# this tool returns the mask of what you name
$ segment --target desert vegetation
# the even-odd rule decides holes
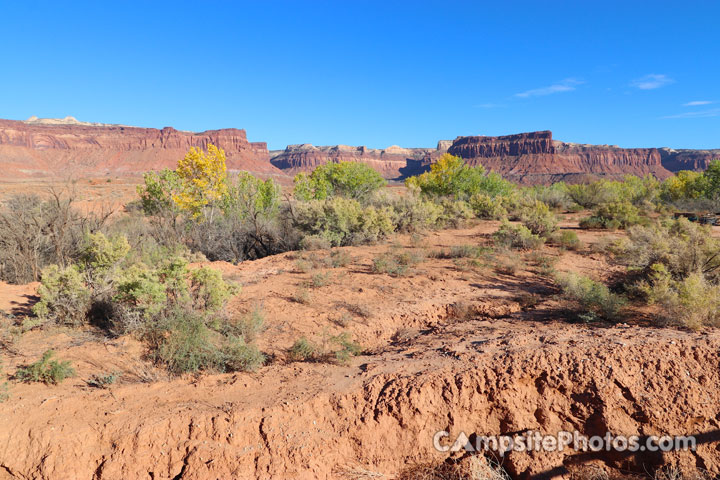
[[[10,198],[0,208],[0,279],[15,286],[37,280],[36,297],[26,312],[4,315],[0,340],[9,345],[34,332],[68,332],[72,335],[93,335],[107,343],[128,338],[142,346],[142,362],[156,373],[139,373],[100,363],[91,374],[79,367],[83,362],[48,344],[11,370],[0,371],[0,401],[12,399],[16,387],[63,388],[74,382],[97,393],[108,392],[132,381],[154,382],[161,374],[171,378],[198,378],[206,374],[263,371],[269,368],[346,369],[360,362],[354,358],[385,354],[392,349],[427,342],[427,338],[482,319],[502,319],[522,315],[591,326],[633,324],[697,330],[720,325],[720,242],[712,233],[712,227],[683,217],[694,211],[698,221],[716,199],[716,162],[704,173],[682,173],[665,181],[633,177],[574,185],[523,187],[446,154],[425,173],[408,179],[405,188],[384,188],[385,180],[365,164],[346,162],[325,165],[308,174],[298,174],[291,189],[244,172],[228,174],[223,151],[210,145],[206,150],[191,149],[174,170],[146,173],[135,198],[123,211],[82,211],[70,191]],[[421,464],[403,474],[446,475],[445,464]],[[243,262],[260,263],[253,276],[237,275]],[[476,291],[493,292],[495,305],[478,304]],[[446,358],[461,358],[461,354],[446,345],[439,349]],[[274,279],[273,289],[262,290],[265,280]],[[487,474],[505,475],[492,467]]]

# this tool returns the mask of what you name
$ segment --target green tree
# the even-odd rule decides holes
[[[341,196],[361,201],[366,199],[375,192],[387,184],[378,172],[365,164],[357,162],[340,162],[338,163],[329,163],[318,167],[309,175],[301,173],[294,178],[295,188],[294,193],[296,198],[307,201],[312,199],[321,200],[334,196]]]
[[[468,198],[479,193],[484,193],[492,198],[501,195],[507,195],[514,190],[514,186],[499,175],[493,172],[486,175],[486,169],[481,165],[474,167],[468,166],[462,158],[445,153],[431,167],[431,171],[406,179],[406,185],[411,188],[418,188],[424,195],[439,196],[452,196],[460,198]]]

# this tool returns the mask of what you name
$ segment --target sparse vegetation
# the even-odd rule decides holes
[[[422,257],[417,252],[402,252],[400,253],[384,253],[374,258],[372,266],[372,272],[380,274],[386,274],[394,276],[402,276],[408,274],[411,268],[417,265],[422,261]]]
[[[47,350],[38,361],[23,367],[18,368],[14,377],[19,381],[28,383],[31,382],[41,382],[47,384],[57,385],[67,378],[76,375],[69,361],[59,361],[53,358],[55,354],[53,350]]]
[[[347,331],[334,336],[330,336],[324,331],[320,344],[312,342],[305,337],[302,337],[295,341],[292,346],[288,349],[288,359],[291,361],[331,361],[338,364],[346,364],[352,356],[357,355],[363,350],[358,343],[352,341],[351,336]]]
[[[576,304],[581,320],[590,321],[600,318],[612,321],[618,320],[621,312],[627,302],[625,298],[610,291],[606,285],[573,272],[556,275],[555,280],[560,286],[566,299]]]
[[[506,221],[501,224],[499,229],[495,232],[493,236],[496,244],[502,247],[520,249],[536,249],[543,245],[544,240],[537,235],[532,233],[526,226],[513,224]]]

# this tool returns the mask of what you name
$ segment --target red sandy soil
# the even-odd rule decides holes
[[[131,337],[109,338],[92,329],[43,328],[5,339],[2,360],[7,373],[38,358],[49,347],[73,364],[78,374],[58,386],[10,382],[10,399],[0,406],[0,478],[73,479],[227,479],[231,478],[336,479],[391,478],[416,464],[442,461],[460,455],[435,451],[431,439],[438,430],[486,435],[537,430],[547,433],[576,429],[585,434],[699,434],[719,429],[720,331],[693,332],[651,326],[652,312],[634,311],[627,325],[571,323],[554,287],[529,255],[518,254],[524,263],[514,275],[497,273],[491,266],[473,266],[428,256],[406,276],[396,278],[371,272],[372,258],[386,251],[431,252],[457,245],[487,243],[498,222],[482,222],[470,228],[427,233],[422,239],[400,236],[383,245],[344,248],[353,259],[348,266],[303,272],[301,258],[324,258],[329,252],[292,252],[238,265],[214,263],[228,278],[244,285],[228,308],[234,316],[261,306],[266,323],[257,344],[272,360],[254,373],[210,374],[172,378],[143,358],[144,345]],[[552,453],[510,453],[500,461],[514,479],[549,472],[567,477],[587,462],[614,472],[645,472],[660,464],[674,463],[690,470],[720,471],[720,452],[714,443],[700,443],[696,452],[626,456],[606,452],[591,460],[571,450]],[[285,351],[302,335],[314,341],[343,331],[350,331],[365,351],[346,365],[288,362]],[[556,268],[606,280],[622,270],[590,247],[609,234],[577,230],[587,247],[577,253],[544,246],[543,254],[558,258]],[[0,310],[26,308],[35,286],[0,286]],[[330,272],[329,284],[310,289],[309,304],[295,302],[294,293],[317,272]],[[87,387],[90,375],[121,372],[119,380],[106,390]],[[578,223],[568,219],[563,225],[573,229]]]

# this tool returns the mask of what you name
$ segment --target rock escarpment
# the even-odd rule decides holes
[[[248,142],[245,130],[231,128],[197,133],[176,130],[170,127],[160,129],[82,122],[70,117],[62,119],[40,119],[32,117],[26,121],[0,120],[0,180],[26,179],[36,177],[72,178],[106,176],[135,176],[147,171],[174,167],[190,147],[206,148],[210,142],[225,150],[230,171],[245,170],[264,176],[278,176],[281,181],[288,181],[298,172],[308,172],[319,166],[330,162],[353,161],[365,163],[378,171],[387,179],[399,180],[424,172],[444,151],[460,156],[473,165],[481,164],[513,181],[525,184],[548,184],[559,180],[575,182],[599,178],[618,178],[628,174],[642,176],[650,174],[662,179],[680,170],[704,170],[712,159],[720,158],[720,150],[675,150],[667,148],[621,148],[616,146],[576,144],[554,140],[550,131],[541,131],[502,136],[460,136],[453,141],[440,139],[436,148],[405,148],[393,146],[383,149],[374,149],[363,146],[315,146],[308,144],[290,145],[284,150],[269,151],[265,142]]]
[[[549,183],[562,180],[572,182],[592,178],[618,178],[628,174],[640,176],[651,174],[661,179],[669,177],[672,173],[664,167],[660,150],[653,148],[622,148],[606,145],[591,145],[568,143],[553,140],[550,130],[497,137],[476,136],[468,137],[458,137],[449,148],[448,152],[466,159],[470,164],[480,164],[518,183],[528,184]]]
[[[31,119],[25,122],[0,119],[0,169],[3,179],[56,176],[134,175],[150,170],[174,167],[191,146],[205,148],[210,142],[225,150],[229,170],[245,170],[266,174],[282,174],[269,161],[267,146],[264,142],[248,142],[245,130],[233,129],[214,130],[197,133],[181,131],[168,127],[161,129],[131,127],[119,125],[88,124],[68,117],[62,120],[47,120]]]
[[[428,165],[442,153],[446,151],[450,143],[449,141],[440,141],[436,149],[426,148],[404,148],[397,146],[391,146],[385,149],[373,149],[362,146],[348,146],[344,145],[328,146],[315,146],[308,144],[290,145],[284,150],[271,152],[271,162],[274,166],[287,172],[293,174],[303,171],[311,171],[318,166],[327,163],[345,161],[353,161],[365,163],[375,169],[388,179],[395,179],[402,178],[420,173],[426,169]]]

